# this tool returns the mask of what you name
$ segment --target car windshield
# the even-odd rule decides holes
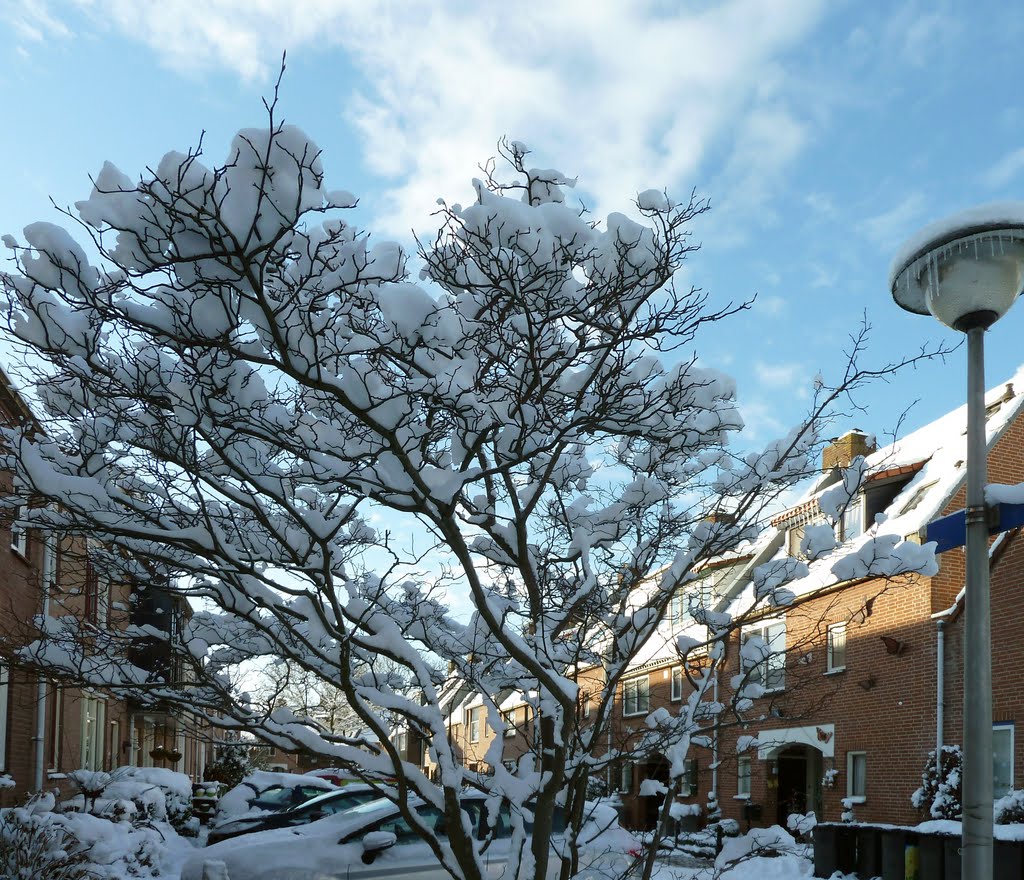
[[[277,787],[266,790],[253,799],[264,805],[276,805],[290,803],[292,798],[291,788]]]

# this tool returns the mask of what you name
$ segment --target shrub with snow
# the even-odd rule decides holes
[[[772,826],[768,828],[755,828],[745,835],[727,840],[715,861],[715,870],[722,871],[753,859],[763,857],[775,858],[784,855],[802,856],[802,848],[790,834],[779,826]]]
[[[136,824],[155,821],[168,822],[178,833],[193,837],[198,831],[198,821],[192,816],[192,786],[188,776],[165,768],[146,768],[125,766],[108,773],[83,770],[73,771],[67,775],[79,790],[80,794],[64,803],[66,807],[119,822]]]
[[[996,800],[994,804],[994,822],[999,825],[1014,824],[1024,824],[1024,791],[1014,790],[1008,794]]]
[[[93,876],[87,855],[61,823],[55,821],[53,812],[35,813],[30,804],[26,807],[12,808],[0,810],[0,878],[36,878],[40,880],[82,880]]]
[[[932,818],[955,820],[960,818],[962,810],[961,801],[961,787],[963,758],[960,745],[948,745],[942,747],[941,773],[936,766],[936,752],[931,750],[922,778],[922,784],[911,796],[912,803],[916,808],[927,811]]]

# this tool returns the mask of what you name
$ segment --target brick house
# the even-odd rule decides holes
[[[935,576],[853,577],[838,581],[831,567],[857,553],[867,529],[921,544],[928,523],[964,507],[967,410],[963,407],[878,451],[861,431],[852,431],[824,450],[822,474],[801,503],[775,517],[747,561],[735,569],[716,608],[740,614],[750,605],[750,571],[770,560],[799,555],[806,527],[825,521],[818,499],[838,482],[836,469],[865,454],[867,467],[860,489],[837,525],[838,547],[809,565],[809,576],[789,585],[797,597],[792,607],[750,622],[732,636],[720,684],[728,696],[732,677],[756,675],[766,692],[745,715],[749,723],[724,726],[719,735],[717,768],[709,749],[692,750],[697,766],[689,802],[702,805],[715,787],[723,816],[765,824],[784,823],[788,813],[814,811],[820,819],[839,819],[842,798],[851,797],[858,820],[912,824],[925,818],[910,804],[930,752],[939,744],[959,744],[962,726],[963,546],[940,552]],[[1024,581],[1024,538],[1013,528],[991,542],[995,781],[997,795],[1024,786],[1024,746],[1015,735],[1015,720],[1024,720],[1024,647],[1017,610]],[[1024,483],[1024,372],[986,395],[990,483]],[[660,666],[654,659],[638,670],[648,680],[651,710],[664,703],[664,689],[679,661],[667,650]],[[751,635],[760,636],[772,651],[754,670],[741,659],[740,644]],[[626,796],[626,819],[636,826],[650,824],[641,798]],[[634,767],[636,782],[652,775],[649,766]],[[679,621],[668,620],[664,626],[678,629]]]
[[[741,679],[757,681],[765,691],[741,717],[691,749],[683,801],[705,809],[712,791],[724,816],[757,824],[785,823],[788,813],[814,811],[821,819],[838,820],[844,798],[851,797],[858,820],[915,824],[924,818],[910,802],[930,752],[939,744],[959,744],[962,724],[963,546],[940,552],[935,576],[877,577],[870,558],[853,565],[869,531],[903,541],[908,552],[923,541],[927,524],[964,506],[966,407],[962,407],[880,450],[861,431],[851,431],[824,449],[821,474],[799,504],[777,515],[754,545],[706,566],[673,602],[657,634],[636,659],[616,691],[609,748],[627,748],[643,730],[646,717],[661,706],[675,712],[690,691],[674,643],[679,634],[704,642],[707,631],[689,613],[690,597],[698,591],[705,606],[741,616],[751,607],[751,574],[758,566],[803,554],[808,527],[825,523],[821,495],[839,484],[839,470],[861,454],[867,463],[862,483],[835,526],[836,547],[808,565],[808,575],[789,585],[796,601],[775,613],[756,615],[731,637],[717,683],[726,702]],[[1016,735],[1015,722],[1024,719],[1024,645],[1017,611],[1024,584],[1024,536],[1012,528],[991,544],[994,693],[995,781],[997,793],[1024,786],[1024,743]],[[1024,370],[986,395],[990,483],[1024,483]],[[659,799],[639,795],[644,780],[668,778],[665,759],[655,752],[633,762],[618,762],[608,774],[609,787],[621,794],[623,822],[633,827],[652,827]],[[448,737],[461,750],[465,766],[486,773],[485,754],[494,737],[479,698],[453,684]],[[500,708],[517,729],[504,744],[503,760],[509,761],[528,749],[529,709],[526,694],[509,694]],[[767,658],[753,666],[743,661],[740,647],[754,635],[769,649]],[[832,567],[845,559],[849,576],[839,578]],[[597,670],[591,670],[591,694],[601,691]],[[580,711],[586,713],[590,698],[584,695]],[[701,664],[699,649],[688,659]]]
[[[18,803],[30,790],[65,788],[66,772],[78,768],[110,770],[122,765],[170,767],[200,779],[209,757],[208,736],[190,717],[169,707],[143,706],[95,689],[81,689],[39,675],[18,665],[15,657],[0,658],[0,772],[14,779],[14,788],[0,789],[0,807]],[[57,616],[70,615],[101,630],[148,623],[170,631],[190,613],[185,601],[154,588],[143,590],[107,582],[91,567],[86,544],[80,539],[45,540],[38,532],[15,527],[16,511],[4,511],[0,520],[0,601],[3,638],[10,650],[31,642],[36,635],[34,619],[41,615]],[[11,426],[33,419],[31,412],[0,370],[0,420]],[[167,674],[172,658],[155,643],[140,643],[133,654],[134,663],[155,673]],[[0,494],[11,494],[10,473],[0,473]]]

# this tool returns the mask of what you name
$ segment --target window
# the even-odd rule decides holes
[[[1014,740],[1014,723],[1001,723],[993,726],[993,790],[994,796],[999,797],[1009,794],[1013,789],[1014,775],[1014,762],[1013,758]]]
[[[671,672],[671,700],[677,701],[682,699],[683,689],[683,671],[682,667],[674,667]]]
[[[619,772],[619,793],[627,794],[632,790],[633,770],[633,764],[630,762],[624,762],[620,765]]]
[[[407,733],[403,731],[395,735],[395,748],[399,755],[403,760],[406,759],[407,749]]]
[[[103,758],[105,715],[105,704],[103,700],[97,697],[89,696],[82,697],[81,714],[80,767],[89,770],[100,770]]]
[[[120,762],[120,749],[121,745],[120,736],[120,723],[113,719],[110,723],[110,743],[105,765],[105,770],[110,771],[118,767]],[[180,747],[179,751],[184,755],[184,749]]]
[[[863,533],[863,515],[864,509],[862,500],[858,498],[851,501],[843,512],[841,524],[841,540],[846,541],[851,540],[857,537]]]
[[[747,756],[740,756],[737,761],[737,797],[745,798],[749,798],[751,793],[751,759]]]
[[[86,561],[84,592],[84,619],[90,623],[97,624],[99,616],[100,594],[100,580],[97,572],[91,561]]]
[[[685,761],[685,772],[680,787],[680,795],[684,797],[689,797],[697,794],[697,763],[695,759],[689,759]]]
[[[16,524],[17,519],[19,519],[25,514],[25,506],[19,505],[15,512],[15,523],[12,523],[11,530],[11,549],[23,557],[27,556],[27,532],[23,527]]]
[[[591,697],[589,693],[584,691],[581,696],[582,706],[582,714],[584,718],[589,718],[591,714]]]
[[[480,727],[482,707],[475,707],[468,710],[469,741],[475,743],[480,741]]]
[[[6,664],[0,663],[0,769],[6,769],[6,752],[8,709],[9,670]]]
[[[827,632],[827,664],[829,672],[842,671],[846,666],[846,622],[829,625]]]
[[[847,752],[847,797],[855,803],[863,803],[866,799],[866,752]]]
[[[692,618],[689,612],[689,603],[687,597],[681,590],[677,590],[670,600],[669,613],[669,622],[672,627],[677,628],[682,626],[689,622]]]
[[[753,628],[749,628],[744,631],[744,643],[754,638],[759,639],[765,647],[764,658],[755,662],[749,656],[742,659],[744,671],[748,672],[748,681],[762,685],[766,691],[781,690],[785,685],[785,666],[786,630],[784,621]]]
[[[504,737],[513,737],[517,734],[517,730],[515,716],[515,709],[511,710],[508,710],[502,713],[502,716],[505,726]]]
[[[789,528],[787,532],[787,554],[792,557],[799,557],[801,544],[805,531],[805,525],[800,525]]]
[[[63,703],[63,691],[59,684],[51,682],[48,691],[48,700],[52,701],[49,713],[50,721],[50,738],[49,769],[53,772],[60,772],[62,768],[61,764],[63,721],[62,717]]]
[[[623,716],[629,716],[649,713],[649,676],[631,679],[623,682]]]

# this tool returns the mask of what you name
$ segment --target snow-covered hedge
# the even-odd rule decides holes
[[[64,803],[66,809],[112,819],[117,822],[166,821],[180,833],[193,836],[198,832],[198,821],[192,816],[192,783],[187,775],[163,768],[146,768],[125,766],[108,773],[97,771],[76,770],[68,774],[69,779],[81,792]]]
[[[53,813],[54,798],[49,794],[33,797],[25,806],[0,810],[0,877],[40,880],[118,880],[155,877],[173,873],[192,848],[166,821],[139,821],[130,801],[103,799],[111,814],[103,816],[77,812]]]

